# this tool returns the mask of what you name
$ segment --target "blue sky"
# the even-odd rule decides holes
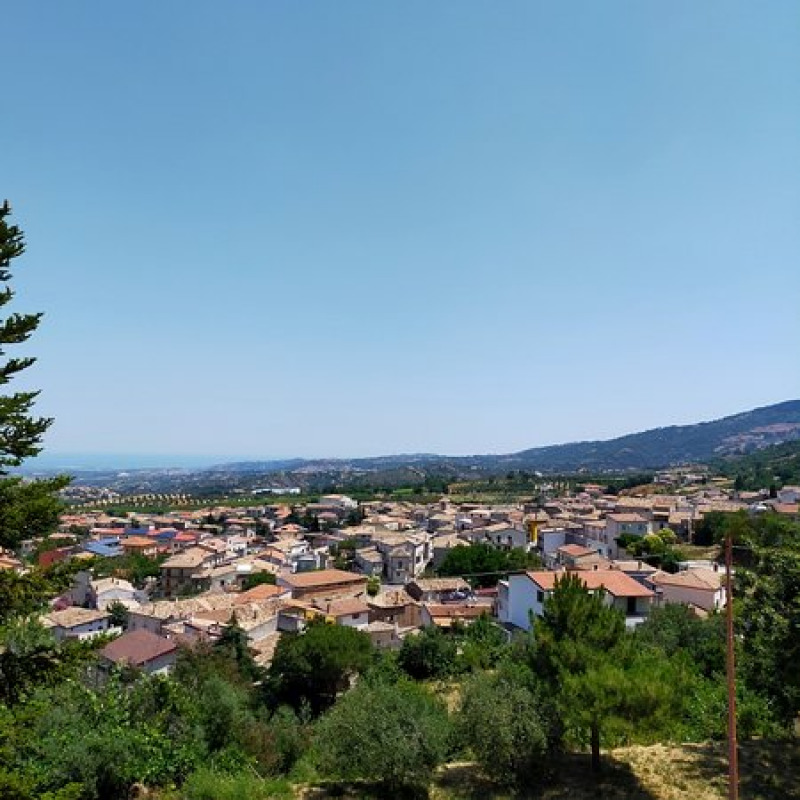
[[[46,444],[50,452],[263,456],[362,455],[408,451],[497,452],[711,418],[800,396],[800,101],[800,5],[794,2],[367,2],[61,2],[17,3],[4,38],[4,110],[0,134],[0,192],[11,200],[29,248],[14,270],[19,310],[44,310],[43,324],[27,348],[40,359],[21,382],[42,389],[39,410],[57,418]]]

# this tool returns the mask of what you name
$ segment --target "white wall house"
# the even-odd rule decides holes
[[[530,545],[530,534],[523,528],[518,528],[502,523],[483,527],[476,535],[482,534],[484,541],[499,549],[509,549],[516,548],[529,549]]]
[[[633,512],[611,514],[606,517],[605,543],[609,552],[603,553],[606,557],[614,559],[618,558],[620,549],[616,541],[621,535],[629,535],[642,537],[652,532],[652,522],[643,516]]]
[[[693,605],[708,612],[724,609],[726,602],[726,594],[723,582],[724,573],[704,568],[692,568],[673,574],[659,571],[645,579],[645,584],[654,589],[663,603],[677,603]]]
[[[104,611],[114,602],[119,602],[130,608],[136,607],[139,603],[147,601],[147,593],[141,590],[137,590],[129,581],[115,577],[93,579],[91,573],[87,571],[76,572],[71,593],[72,602],[79,606],[92,607]]]
[[[79,639],[87,639],[105,633],[109,630],[109,614],[103,611],[76,607],[69,607],[62,610],[49,613],[43,619],[43,624],[50,629],[55,637],[59,641],[72,638]]]
[[[336,624],[363,630],[369,625],[370,608],[362,598],[345,598],[328,601],[319,601],[315,603],[316,607]]]
[[[627,626],[633,626],[644,620],[649,612],[655,593],[623,573],[613,570],[581,571],[570,572],[534,571],[509,576],[506,590],[504,586],[500,588],[498,596],[498,614],[503,622],[528,631],[532,626],[531,619],[542,615],[547,598],[551,595],[557,579],[569,574],[579,577],[589,591],[605,590],[605,602],[619,609],[625,616]]]
[[[596,548],[600,554],[608,558],[614,558],[617,554],[618,548],[610,531],[606,520],[588,520],[583,522],[583,536],[587,546],[592,546]]]

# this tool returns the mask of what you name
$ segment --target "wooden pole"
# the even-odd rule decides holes
[[[728,700],[728,744],[729,766],[729,800],[738,800],[738,763],[736,717],[735,668],[732,580],[732,546],[731,533],[726,535],[725,552],[726,576],[726,629],[727,651],[726,665]]]

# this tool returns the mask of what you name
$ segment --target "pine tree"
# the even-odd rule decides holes
[[[60,505],[54,493],[68,484],[68,478],[61,477],[50,480],[27,482],[18,477],[7,477],[9,467],[19,467],[24,460],[40,453],[42,437],[53,422],[51,418],[35,417],[31,412],[39,391],[21,391],[8,394],[0,394],[0,547],[15,548],[22,539],[38,536],[51,530],[57,523]],[[0,285],[0,309],[11,302],[15,294],[9,284],[12,276],[10,270],[11,262],[25,251],[24,237],[20,229],[6,220],[12,211],[6,200],[0,207]],[[30,314],[12,313],[0,321],[0,358],[5,357],[7,347],[26,342],[37,328],[42,315],[38,313]],[[0,387],[6,386],[17,375],[32,365],[36,359],[32,357],[11,358],[0,364]]]
[[[54,420],[47,418],[35,418],[30,415],[31,408],[39,392],[17,392],[10,395],[0,396],[0,473],[4,473],[6,467],[20,465],[24,459],[39,454],[41,438]],[[14,292],[8,284],[12,276],[9,268],[13,259],[21,255],[25,248],[23,234],[17,226],[8,224],[5,219],[12,213],[9,204],[6,200],[0,210],[0,282],[6,284],[0,291],[0,308],[5,306],[14,298]],[[6,346],[25,342],[37,328],[42,315],[14,313],[0,321],[0,356],[5,356]],[[14,376],[32,365],[36,359],[32,357],[12,358],[0,365],[0,387],[8,384]]]

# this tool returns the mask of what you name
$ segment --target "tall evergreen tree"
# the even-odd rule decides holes
[[[550,684],[567,727],[579,741],[590,743],[593,771],[599,771],[601,766],[600,746],[604,733],[640,723],[645,719],[655,731],[662,730],[672,711],[678,708],[684,678],[678,666],[659,654],[636,648],[632,635],[627,633],[623,614],[606,603],[604,591],[589,593],[578,575],[568,575],[556,581],[551,597],[545,603],[544,614],[534,627],[536,673]]]
[[[54,420],[47,418],[34,418],[30,413],[34,402],[39,392],[18,392],[0,397],[0,472],[11,466],[19,466],[24,459],[39,454],[41,438]],[[12,276],[10,269],[11,261],[24,252],[25,247],[23,234],[17,226],[5,221],[12,211],[6,200],[0,209],[0,282],[6,285],[0,290],[0,308],[5,307],[14,297],[14,292],[8,284]],[[5,356],[7,345],[19,344],[28,340],[39,324],[42,313],[26,314],[12,313],[0,322],[0,356]],[[17,374],[35,363],[34,357],[9,358],[4,364],[0,364],[0,386],[5,386]]]
[[[33,416],[32,409],[39,391],[21,391],[0,394],[0,547],[15,548],[21,540],[48,532],[57,522],[60,506],[54,493],[69,483],[64,477],[43,481],[25,482],[20,477],[7,477],[9,467],[19,467],[25,459],[37,455],[41,450],[41,441],[53,419]],[[12,261],[25,251],[24,237],[19,227],[7,221],[12,211],[7,200],[0,207],[0,285],[0,310],[13,300],[15,294],[9,283],[12,276],[10,269]],[[41,313],[23,314],[14,312],[0,320],[0,359],[6,357],[7,347],[26,342],[37,328],[41,318]],[[35,363],[35,357],[8,357],[4,362],[0,361],[0,392],[17,375]]]

